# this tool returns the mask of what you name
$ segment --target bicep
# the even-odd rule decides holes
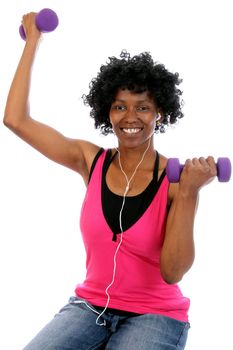
[[[169,195],[169,200],[170,204],[167,218],[166,227],[165,240],[167,236],[173,235],[174,231],[186,231],[192,229],[193,231],[193,227],[197,209],[198,205],[199,195],[195,196],[189,195],[184,196],[179,190],[179,184],[170,184]]]
[[[85,141],[72,139],[65,136],[56,130],[49,126],[35,120],[31,118],[27,118],[25,121],[21,122],[19,127],[15,128],[9,127],[14,133],[38,151],[48,158],[79,173],[84,176],[84,175],[88,170],[91,154],[95,154],[99,147],[97,146]]]

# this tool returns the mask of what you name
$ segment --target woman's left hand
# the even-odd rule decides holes
[[[214,178],[217,174],[217,168],[213,157],[209,156],[206,160],[204,157],[189,159],[186,160],[182,173],[181,173],[179,189],[181,191],[186,191],[189,193],[196,193],[204,186],[212,182]]]

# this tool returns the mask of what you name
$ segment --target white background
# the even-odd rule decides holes
[[[155,136],[155,147],[167,157],[179,157],[182,161],[192,156],[227,156],[232,159],[233,140],[232,135],[232,92],[233,70],[232,35],[233,29],[231,1],[128,0],[42,1],[10,1],[0,3],[1,52],[0,57],[0,111],[3,116],[8,89],[24,45],[18,34],[22,14],[49,6],[57,12],[61,23],[55,32],[44,35],[34,67],[31,96],[31,113],[34,118],[49,124],[68,136],[90,140],[104,147],[113,146],[113,138],[100,136],[93,126],[93,121],[89,117],[89,109],[83,105],[81,98],[83,93],[88,93],[88,84],[109,56],[118,56],[123,48],[134,54],[149,50],[156,61],[164,63],[169,70],[178,71],[183,79],[185,118],[176,126],[163,135]],[[20,350],[68,300],[78,282],[83,280],[85,272],[85,256],[79,230],[79,213],[85,189],[82,179],[75,173],[50,161],[24,143],[2,125],[0,127],[0,278],[0,348],[6,350]],[[186,350],[230,349],[232,342],[232,324],[231,315],[233,311],[232,255],[232,201],[233,183],[220,184],[216,179],[212,184],[202,190],[195,228],[196,258],[194,265],[180,284],[184,294],[191,298],[190,318],[191,328]]]

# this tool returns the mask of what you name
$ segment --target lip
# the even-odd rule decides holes
[[[135,127],[120,127],[120,129],[121,133],[125,135],[130,136],[138,135],[143,129],[143,127],[139,127],[133,126]]]

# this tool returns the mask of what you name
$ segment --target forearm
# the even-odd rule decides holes
[[[164,279],[169,283],[176,283],[181,280],[184,274],[188,271],[192,264],[194,259],[195,251],[193,235],[194,225],[194,220],[198,199],[198,194],[192,194],[184,193],[179,191],[173,200],[173,202],[168,217],[165,238],[161,254],[161,272]]]
[[[23,120],[29,116],[29,96],[30,86],[31,72],[36,51],[38,44],[39,39],[33,38],[27,41],[16,71],[10,88],[5,109],[4,120],[5,125],[11,128],[17,128]]]

